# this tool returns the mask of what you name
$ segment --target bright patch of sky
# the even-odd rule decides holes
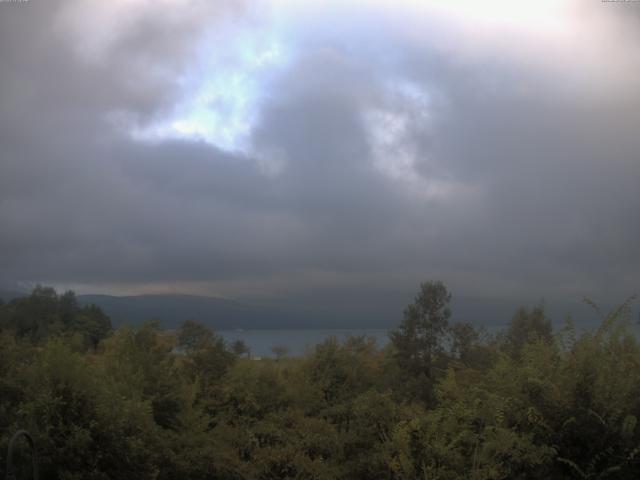
[[[267,174],[276,174],[285,163],[282,152],[253,152],[250,140],[262,104],[267,99],[274,80],[292,64],[298,54],[319,46],[333,48],[364,63],[375,64],[379,73],[386,76],[385,70],[397,61],[394,46],[404,36],[415,37],[414,22],[420,21],[420,37],[439,36],[436,19],[456,24],[482,38],[485,28],[492,32],[503,25],[508,29],[531,28],[545,31],[558,29],[566,3],[542,0],[526,6],[502,0],[489,0],[480,6],[471,0],[454,0],[445,4],[434,1],[423,2],[408,0],[401,3],[403,8],[395,9],[388,1],[355,2],[349,5],[334,1],[320,2],[293,2],[285,0],[272,0],[260,20],[242,24],[218,25],[200,39],[195,62],[180,76],[179,83],[182,97],[167,115],[149,124],[128,127],[130,134],[139,141],[157,141],[171,138],[204,141],[224,150],[248,154],[257,159]],[[407,140],[415,122],[428,123],[429,98],[425,87],[396,77],[387,79],[389,95],[401,100],[402,109],[381,107],[366,114],[377,167],[382,173],[419,186],[421,177],[415,171],[415,154]],[[403,28],[399,28],[395,17],[401,17]],[[406,23],[407,17],[417,17]]]
[[[201,140],[228,151],[247,152],[249,148],[249,136],[256,120],[260,104],[268,94],[270,81],[290,62],[290,53],[274,31],[252,31],[248,29],[223,36],[219,33],[210,33],[203,38],[195,64],[178,79],[183,96],[168,116],[150,125],[133,129],[131,135],[138,140],[150,141],[174,138]]]
[[[417,125],[421,128],[427,128],[429,103],[429,96],[418,84],[401,80],[396,80],[388,83],[386,90],[390,101],[386,102],[382,107],[371,110],[365,116],[369,132],[369,139],[374,155],[375,167],[380,171],[398,180],[402,180],[412,183],[419,181],[419,175],[415,172],[416,154],[411,144],[411,127]]]

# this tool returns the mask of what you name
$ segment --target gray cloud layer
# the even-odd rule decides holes
[[[196,16],[181,11],[134,15],[123,34],[84,39],[69,3],[32,0],[26,4],[0,4],[0,270],[0,281],[49,282],[92,290],[160,290],[170,288],[235,296],[296,295],[307,298],[331,289],[411,292],[421,279],[441,278],[463,295],[540,297],[593,295],[600,298],[621,298],[638,288],[640,231],[639,80],[624,75],[639,61],[627,11],[583,10],[574,13],[585,33],[592,27],[596,39],[573,39],[544,55],[527,43],[514,47],[507,39],[475,45],[442,27],[433,34],[415,35],[387,26],[375,14],[366,29],[348,34],[336,27],[291,30],[297,47],[291,63],[270,82],[250,134],[250,148],[242,153],[225,151],[199,139],[136,140],[113,122],[114,111],[130,125],[145,126],[168,114],[183,94],[179,76],[195,58],[195,46],[212,24],[231,34],[245,22],[260,22],[235,6],[212,9],[196,1],[191,7]],[[592,44],[618,45],[604,57]],[[275,171],[265,171],[264,163],[277,160]],[[380,20],[381,38],[372,36]],[[623,35],[626,43],[616,44],[616,35]]]

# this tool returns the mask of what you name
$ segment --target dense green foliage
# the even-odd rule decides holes
[[[605,317],[599,329],[578,335],[570,321],[555,333],[542,309],[518,310],[506,331],[494,337],[481,336],[471,325],[450,322],[449,293],[440,282],[425,283],[384,350],[367,338],[351,338],[342,343],[330,338],[301,358],[250,359],[245,345],[228,346],[214,333],[195,321],[187,322],[177,331],[162,331],[156,322],[111,332],[107,317],[95,307],[78,307],[72,292],[59,296],[51,289],[37,288],[30,297],[0,305],[0,455],[4,456],[10,434],[20,428],[29,429],[37,440],[43,479],[440,479],[637,478],[640,474],[640,346],[630,330],[628,303]],[[4,477],[4,458],[0,458],[0,477]]]

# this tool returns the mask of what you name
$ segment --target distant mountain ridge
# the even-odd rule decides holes
[[[360,305],[349,305],[334,303],[319,305],[306,305],[284,300],[258,303],[189,295],[145,295],[135,296],[81,295],[77,298],[84,304],[93,303],[101,307],[112,319],[115,326],[126,324],[139,324],[148,319],[158,319],[165,328],[174,328],[186,319],[195,319],[217,330],[246,329],[282,329],[347,328],[393,328],[399,324],[408,301],[403,298],[387,299],[379,304],[364,302]],[[533,307],[539,303],[513,300],[454,297],[452,304],[452,321],[464,321],[475,325],[496,326],[506,325],[520,306]],[[567,302],[545,302],[545,311],[556,325],[560,325],[570,312],[578,325],[596,325],[599,320],[594,310],[580,301]],[[602,305],[605,312],[610,307]]]
[[[185,294],[120,296],[94,294],[78,295],[79,304],[97,304],[112,320],[113,325],[117,327],[128,324],[138,325],[149,319],[158,319],[164,328],[174,328],[187,319],[197,320],[217,330],[254,329],[307,329],[394,328],[401,321],[404,309],[413,297],[400,294],[381,297],[374,295],[347,302],[340,298],[329,298],[317,300],[303,299],[276,299],[267,301],[235,300]],[[508,323],[519,306],[533,307],[540,302],[505,299],[491,299],[460,297],[454,296],[452,302],[452,321],[462,321],[489,327],[503,326]],[[547,314],[556,325],[560,325],[569,312],[578,326],[595,326],[600,321],[594,310],[580,301],[549,301],[544,303]],[[0,297],[6,302],[14,298],[26,296],[28,293],[0,290]],[[637,303],[633,315],[634,320],[640,318]],[[607,312],[611,305],[601,305],[602,311]]]
[[[352,308],[307,306],[284,301],[261,302],[232,300],[210,297],[178,294],[180,295],[150,295],[128,296],[93,295],[78,295],[78,301],[83,304],[96,304],[111,317],[115,326],[130,324],[136,325],[150,319],[159,319],[164,328],[174,328],[187,319],[197,320],[215,329],[222,330],[245,329],[352,328],[386,328],[395,325],[395,319],[388,320],[382,312],[374,316],[367,308],[356,312]]]
[[[158,319],[164,327],[169,328],[175,327],[185,320],[192,319],[200,321],[216,329],[226,329],[241,328],[251,325],[255,328],[263,321],[268,324],[274,321],[277,312],[267,311],[258,307],[220,298],[185,295],[150,295],[128,296],[93,295],[79,295],[78,300],[83,304],[96,304],[110,316],[115,326],[130,324],[136,325],[150,319]]]

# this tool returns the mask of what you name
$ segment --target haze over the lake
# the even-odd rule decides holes
[[[240,2],[172,0],[32,0],[0,4],[0,288],[15,289],[42,283],[86,293],[188,293],[234,298],[294,298],[307,305],[341,303],[414,292],[421,280],[442,279],[455,295],[494,298],[594,298],[601,301],[620,301],[640,287],[640,2],[532,0],[519,2],[494,0],[306,2],[279,0]]]

